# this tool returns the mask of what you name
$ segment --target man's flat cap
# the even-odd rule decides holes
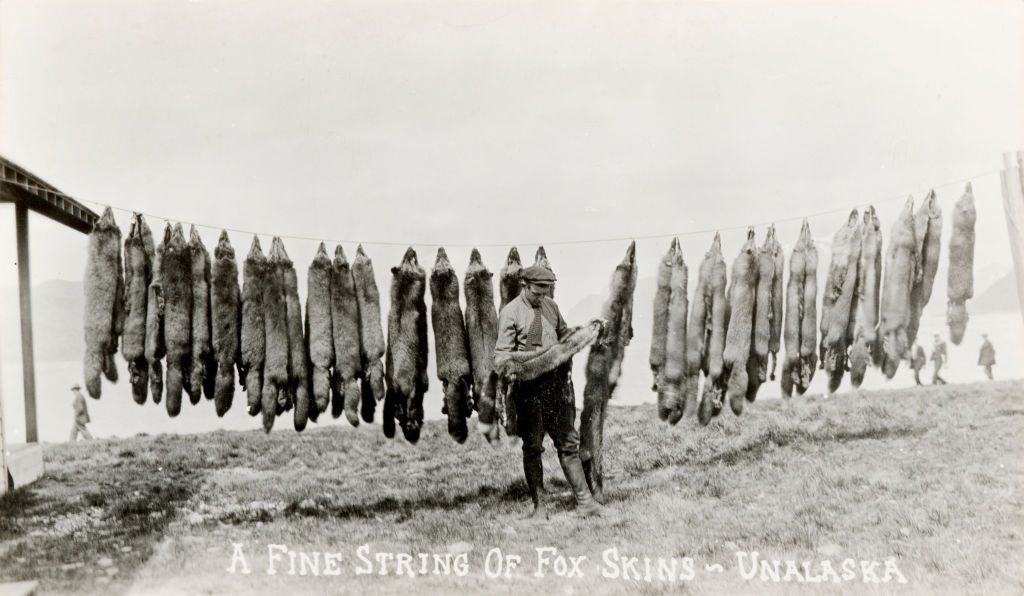
[[[522,270],[522,277],[526,282],[536,284],[553,284],[556,280],[554,273],[550,270],[540,265],[534,264]]]

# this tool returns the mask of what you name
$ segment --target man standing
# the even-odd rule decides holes
[[[582,516],[600,515],[604,508],[592,498],[579,456],[579,436],[575,426],[576,409],[573,395],[566,389],[570,366],[564,365],[533,380],[514,384],[513,397],[518,418],[517,431],[523,442],[523,465],[525,478],[533,503],[532,519],[547,519],[547,510],[543,500],[543,467],[542,460],[544,434],[550,436],[555,446],[563,472],[575,495],[578,514]],[[550,270],[540,265],[534,265],[522,270],[522,292],[500,311],[498,325],[498,337],[494,353],[498,359],[502,353],[532,351],[557,343],[567,333],[567,326],[556,303],[549,297],[556,278]]]
[[[91,421],[88,412],[85,398],[80,390],[80,385],[76,383],[71,388],[74,395],[73,407],[74,411],[74,422],[69,441],[74,442],[80,432],[83,437],[90,440],[94,438],[87,429],[85,425]]]
[[[980,349],[979,356],[978,365],[984,367],[984,372],[989,380],[993,380],[992,367],[996,362],[995,359],[995,352],[993,344],[989,340],[987,334],[982,333],[983,343]]]
[[[930,358],[933,363],[933,373],[932,384],[946,384],[946,381],[940,375],[940,371],[947,359],[947,351],[945,342],[941,338],[939,333],[935,333],[933,349]]]
[[[921,386],[920,372],[925,366],[927,361],[925,352],[921,346],[915,342],[912,351],[910,362],[913,372],[916,385]]]

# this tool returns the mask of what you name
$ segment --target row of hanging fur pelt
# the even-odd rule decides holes
[[[879,332],[884,354],[883,359],[883,372],[888,379],[893,378],[901,361],[907,353],[911,345],[908,340],[908,331],[911,321],[911,290],[917,269],[916,262],[916,251],[915,229],[913,213],[913,197],[907,199],[903,209],[893,224],[885,260],[884,277],[880,310]]]
[[[468,419],[471,415],[470,390],[472,378],[464,317],[460,306],[458,278],[444,249],[439,247],[429,281],[431,300],[430,316],[434,337],[436,372],[443,389],[443,402],[442,413],[447,416],[449,434],[457,443],[463,443],[468,436]]]
[[[809,225],[806,219],[802,225],[798,239],[790,255],[789,278],[787,283],[784,328],[785,356],[781,381],[783,397],[791,397],[795,388],[798,395],[803,395],[812,381],[817,365],[817,321],[816,314],[818,254],[811,235]]]
[[[669,295],[665,320],[664,349],[664,362],[657,388],[659,418],[675,425],[689,411],[694,411],[693,405],[687,410],[687,397],[684,391],[684,385],[688,369],[687,364],[687,320],[689,304],[687,296],[688,282],[688,270],[677,240],[673,239],[673,246],[670,250],[669,277]]]
[[[949,248],[949,264],[947,284],[947,321],[950,331],[950,339],[954,345],[959,345],[963,338],[969,317],[966,308],[966,300],[973,298],[973,273],[976,213],[972,185],[968,183],[962,196],[954,206],[952,221],[952,231]]]
[[[384,375],[383,357],[386,349],[382,328],[379,291],[376,283],[372,262],[365,252],[362,246],[358,244],[355,258],[352,264],[351,269],[355,285],[359,318],[360,353],[362,377],[361,395],[362,399],[360,412],[363,421],[373,423],[377,402],[383,402],[386,393]]]
[[[916,257],[915,262],[917,267],[911,289],[911,317],[907,333],[907,347],[912,346],[916,340],[922,314],[925,307],[929,303],[938,268],[941,249],[942,212],[936,200],[934,191],[930,191],[915,214],[914,221],[916,248]]]
[[[849,347],[852,342],[853,326],[855,318],[862,239],[862,233],[859,213],[854,209],[850,214],[847,221],[833,236],[830,266],[822,300],[820,327],[820,365],[828,377],[828,391],[833,394],[839,387],[848,366],[847,360]]]
[[[128,371],[134,402],[144,405],[149,389],[149,364],[146,358],[146,342],[148,291],[152,276],[153,260],[155,256],[155,249],[151,232],[142,215],[133,213],[128,235],[124,243],[125,289],[125,307],[126,315],[122,340],[122,354],[128,364]]]
[[[855,387],[860,387],[869,364],[880,367],[884,358],[877,329],[879,318],[879,303],[882,267],[882,239],[879,220],[872,206],[864,211],[861,233],[861,244],[856,306],[854,317],[854,327],[853,342],[849,355],[851,384]]]
[[[235,368],[241,368],[240,334],[242,311],[241,294],[238,279],[238,268],[234,251],[226,231],[222,231],[215,248],[210,280],[211,342],[216,364],[214,399],[216,414],[221,418],[231,408],[235,392]]]
[[[617,265],[611,280],[609,294],[602,309],[603,328],[600,337],[591,347],[588,355],[584,393],[584,401],[580,425],[580,455],[586,479],[594,498],[599,502],[604,502],[603,487],[603,432],[608,409],[607,405],[615,390],[621,370],[621,364],[625,349],[633,337],[632,321],[633,303],[637,277],[635,242],[631,242],[622,261]],[[686,355],[680,354],[680,361]]]
[[[700,268],[697,288],[688,325],[687,354],[688,377],[685,382],[686,404],[697,403],[698,371],[703,372],[704,380],[699,403],[698,418],[701,425],[707,425],[713,417],[719,414],[724,404],[725,384],[723,357],[728,323],[728,305],[726,297],[727,279],[727,268],[721,249],[720,235],[716,233],[710,248],[706,253]]]
[[[84,326],[85,338],[84,377],[87,390],[91,398],[101,397],[101,375],[113,382],[117,382],[118,374],[114,358],[125,323],[124,292],[124,275],[121,246],[121,231],[114,220],[112,210],[107,207],[89,235],[89,241],[85,277]]]
[[[758,263],[754,229],[748,229],[747,239],[733,263],[731,279],[727,291],[729,316],[723,360],[727,377],[726,396],[733,412],[737,415],[741,414],[746,399],[749,379],[747,365],[751,350],[754,327],[754,319],[756,292],[758,281]]]
[[[774,381],[777,355],[780,348],[783,302],[782,278],[784,266],[782,248],[775,236],[774,226],[770,226],[763,245],[757,255],[758,280],[755,296],[755,308],[751,352],[748,361],[748,383],[746,397],[748,401],[754,401],[759,388],[770,377]]]
[[[412,443],[418,442],[423,419],[422,398],[428,387],[426,364],[428,353],[425,295],[426,275],[418,263],[416,252],[410,247],[406,252],[400,265],[392,268],[391,303],[388,321],[388,337],[386,353],[386,392],[382,423],[385,436],[394,437],[396,420],[401,427],[405,438]]]
[[[498,430],[496,404],[497,375],[494,371],[494,350],[497,339],[497,313],[494,303],[494,295],[492,283],[493,275],[483,263],[479,251],[474,248],[471,253],[470,262],[464,277],[464,287],[466,299],[465,324],[467,336],[470,366],[472,373],[473,395],[472,402],[478,413],[478,429],[488,441],[493,442],[498,438]]]

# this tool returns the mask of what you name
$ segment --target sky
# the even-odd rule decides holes
[[[695,267],[716,229],[722,229],[727,261],[739,250],[745,225],[776,222],[785,247],[795,240],[799,217],[811,213],[815,235],[825,246],[852,206],[875,203],[886,232],[906,196],[935,188],[947,214],[970,178],[979,203],[977,261],[991,267],[1011,267],[998,178],[1003,153],[1024,146],[1024,2],[882,2],[491,2],[269,1],[4,0],[0,5],[0,152],[76,198],[211,227],[198,228],[211,247],[221,227],[262,233],[313,239],[284,239],[302,280],[319,240],[342,240],[351,255],[357,241],[396,243],[385,247],[367,243],[382,288],[407,243],[416,247],[426,268],[443,244],[459,270],[468,262],[469,246],[485,244],[484,261],[496,271],[513,243],[528,257],[543,242],[557,273],[563,308],[603,290],[630,237],[666,236],[637,242],[641,277],[651,276],[671,234],[696,232],[683,237],[684,257]],[[37,217],[31,218],[32,282],[83,277],[87,237]],[[0,205],[0,285],[16,284],[12,208]],[[235,248],[244,252],[252,236],[232,232]],[[114,213],[124,229],[129,213]]]

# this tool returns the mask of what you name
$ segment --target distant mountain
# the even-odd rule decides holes
[[[656,277],[643,277],[638,279],[634,297],[634,304],[633,325],[635,338],[649,338],[654,294],[656,287]],[[607,294],[592,294],[583,298],[573,306],[564,312],[567,322],[571,325],[581,324],[593,317],[600,316],[605,302],[607,298]]]
[[[967,302],[967,312],[981,314],[999,312],[1013,312],[1019,310],[1021,306],[1017,290],[1015,273],[1011,271],[1000,278],[975,298]]]
[[[84,296],[82,283],[59,280],[50,280],[34,286],[32,292],[33,338],[35,357],[37,361],[66,361],[80,359],[84,351],[83,321]],[[0,289],[4,309],[0,309],[0,338],[2,345],[0,356],[5,360],[20,360],[20,313],[17,287],[7,287]]]

